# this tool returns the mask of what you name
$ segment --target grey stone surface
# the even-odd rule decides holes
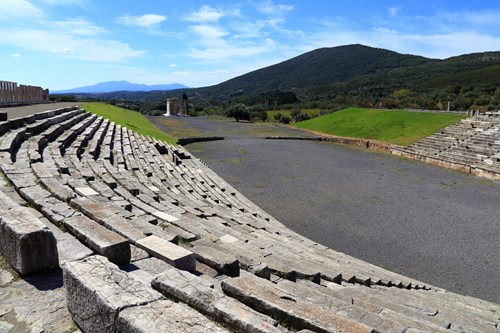
[[[14,208],[9,210],[0,209],[0,252],[17,272],[24,275],[55,268],[59,266],[57,247],[57,242],[52,232],[32,214],[21,209]]]
[[[237,258],[228,253],[212,247],[204,245],[195,245],[191,250],[195,253],[197,260],[215,269],[222,274],[232,277],[237,277],[240,273],[239,262]]]
[[[179,269],[190,271],[194,271],[196,268],[196,261],[194,253],[186,249],[171,243],[154,235],[152,235],[137,241],[136,246],[145,250],[151,255],[160,259]]]
[[[95,252],[106,257],[112,262],[118,265],[124,265],[129,263],[131,259],[131,253],[130,246],[126,239],[100,225],[87,217],[81,215],[79,216],[73,216],[64,220],[64,224],[71,234],[72,234]]]
[[[272,317],[282,320],[292,327],[297,330],[306,329],[323,332],[377,332],[372,328],[364,324],[355,322],[344,316],[333,313],[327,310],[315,305],[303,302],[273,288],[271,282],[261,279],[257,282],[253,279],[241,276],[236,278],[227,279],[221,282],[222,290],[229,296],[237,299],[248,306],[260,312]],[[396,332],[405,332],[397,330]]]
[[[127,307],[143,305],[162,299],[161,294],[133,279],[105,258],[101,256],[93,256],[88,258],[66,264],[64,268],[64,283],[67,293],[67,302],[68,308],[78,326],[85,332],[116,332],[116,322],[120,311]]]
[[[228,331],[218,326],[202,315],[186,305],[166,300],[161,300],[141,306],[127,308],[120,312],[116,326],[117,332],[138,333],[155,333],[172,332],[209,333],[222,333]]]
[[[257,333],[258,332],[281,332],[277,327],[277,322],[257,312],[233,299],[228,297],[218,290],[213,289],[210,282],[187,272],[174,269],[170,269],[157,276],[152,283],[152,287],[168,296],[178,299],[188,304],[207,316],[216,321],[227,325],[231,330],[236,331]]]

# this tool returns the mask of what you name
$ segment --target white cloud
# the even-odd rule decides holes
[[[105,32],[105,29],[101,28],[86,20],[82,18],[75,19],[69,19],[64,21],[60,21],[46,22],[46,25],[61,31],[65,31],[70,34],[86,36],[95,35],[101,34],[101,33]]]
[[[30,2],[26,0],[0,0],[0,21],[11,21],[17,19],[23,18],[28,19],[37,19],[43,17],[44,13],[41,9],[34,5]]]
[[[395,16],[401,11],[402,7],[398,6],[392,6],[394,7],[389,7],[388,9],[389,13],[391,16]]]
[[[177,65],[174,63],[173,63],[168,66],[171,68],[177,68]]]
[[[17,29],[13,31],[4,30],[0,32],[0,44],[7,44],[26,49],[51,54],[69,59],[93,62],[107,62],[109,63],[122,62],[142,56],[146,51],[135,50],[129,47],[127,44],[117,41],[93,38],[87,38],[77,35],[68,34],[65,30],[36,29]]]
[[[258,11],[262,13],[267,15],[280,16],[285,14],[288,12],[292,11],[295,7],[293,5],[289,5],[279,4],[275,5],[271,0],[266,0],[266,1],[256,4],[256,7]]]
[[[204,39],[208,39],[208,41],[203,41],[204,43],[208,42],[212,42],[217,39],[219,39],[229,34],[226,31],[219,27],[208,25],[196,25],[194,26],[190,26],[190,29],[198,35],[202,37]]]
[[[13,58],[21,58],[22,56],[22,55],[18,53],[15,53],[10,56]]]
[[[236,58],[234,57],[242,58],[246,58],[258,55],[268,50],[267,47],[258,45],[254,46],[236,46],[226,45],[223,47],[219,47],[207,48],[202,50],[194,48],[190,50],[189,56],[196,59],[207,60],[218,60]]]
[[[167,20],[166,16],[154,14],[147,14],[140,16],[135,16],[125,15],[116,19],[119,23],[130,26],[136,26],[146,28],[154,26],[159,24]]]
[[[217,9],[213,8],[208,5],[203,5],[198,11],[190,14],[189,16],[185,17],[185,20],[189,21],[200,22],[216,22],[225,15],[224,14],[223,12]]]

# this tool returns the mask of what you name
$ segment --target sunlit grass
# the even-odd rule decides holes
[[[172,144],[176,144],[176,139],[162,131],[148,120],[145,116],[140,113],[103,103],[87,103],[81,106],[84,109],[92,113],[107,119],[113,122],[129,129],[137,133],[156,138],[157,139]]]
[[[372,139],[405,146],[409,145],[446,127],[466,117],[462,115],[420,112],[413,112],[397,110],[378,110],[358,108],[347,109],[309,120],[293,124],[292,126],[333,135],[360,138]]]

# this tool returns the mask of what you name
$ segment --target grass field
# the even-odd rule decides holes
[[[333,135],[351,137],[371,139],[407,146],[446,127],[466,117],[461,115],[415,112],[392,110],[378,110],[358,108],[347,109],[309,120],[293,124],[295,127]]]
[[[274,110],[272,111],[267,111],[268,119],[268,121],[273,122],[274,120],[274,115],[278,113],[280,113],[284,116],[292,117],[291,116],[291,110]],[[308,114],[311,117],[315,116],[319,116],[321,111],[320,109],[301,109],[301,112]]]
[[[137,112],[129,110],[103,103],[87,103],[81,106],[82,108],[92,113],[114,122],[135,132],[148,136],[153,137],[171,144],[176,144],[176,139],[160,130],[143,115]]]

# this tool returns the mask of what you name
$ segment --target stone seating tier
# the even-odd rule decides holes
[[[53,262],[33,270],[45,270],[58,265],[63,266],[68,308],[75,322],[83,332],[158,332],[169,331],[210,332],[239,331],[243,332],[334,331],[367,332],[463,332],[497,332],[499,327],[499,306],[472,298],[453,294],[436,287],[385,270],[313,242],[288,229],[245,197],[181,147],[175,147],[144,136],[76,108],[37,115],[23,120],[14,120],[0,138],[2,160],[1,171],[14,188],[1,195],[10,196],[20,203],[8,202],[17,209],[30,211],[30,218],[16,217],[17,225],[36,223],[55,241],[42,241],[54,245],[43,254]],[[488,128],[484,122],[463,122],[463,128]],[[11,256],[2,248],[12,267],[21,271],[15,261],[28,262]],[[430,148],[449,139],[441,138],[421,144]],[[9,221],[3,199],[0,221]]]

